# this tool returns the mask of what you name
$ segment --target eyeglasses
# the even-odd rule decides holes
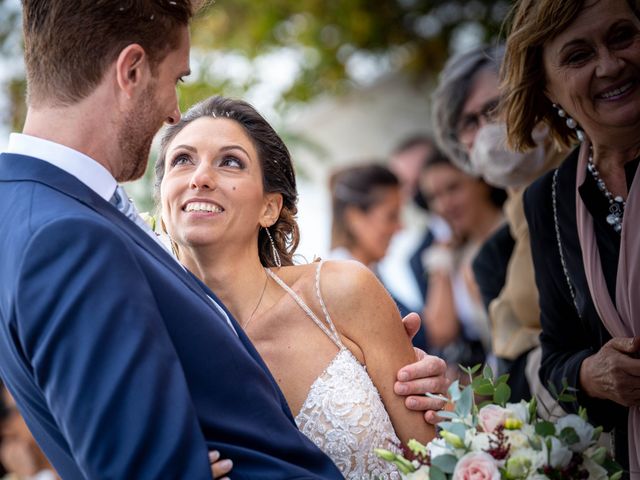
[[[489,100],[476,112],[468,112],[463,114],[459,120],[456,130],[458,137],[462,137],[476,131],[481,125],[482,120],[486,123],[492,123],[496,118],[500,98],[496,97]]]

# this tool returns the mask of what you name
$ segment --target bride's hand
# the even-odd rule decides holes
[[[227,459],[220,460],[220,453],[215,450],[209,452],[209,460],[211,467],[212,474],[214,479],[229,480],[228,476],[222,477],[231,471],[233,464],[231,460]]]
[[[446,364],[442,359],[427,354],[421,350],[416,348],[417,361],[404,367],[398,372],[397,381],[394,386],[395,394],[406,396],[405,403],[406,407],[411,410],[424,411],[425,421],[434,425],[442,420],[437,413],[445,406],[445,402],[424,396],[427,393],[446,395],[449,384],[446,374]],[[420,316],[415,313],[411,313],[402,320],[409,337],[413,338],[420,326]]]

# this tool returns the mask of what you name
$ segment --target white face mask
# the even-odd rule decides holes
[[[523,153],[509,150],[506,143],[506,126],[502,123],[486,124],[479,130],[469,157],[474,172],[483,177],[486,182],[499,188],[516,187],[526,185],[543,173],[546,157],[544,145],[544,141],[548,135],[548,127],[536,128],[533,134],[533,138],[537,145],[535,148]]]

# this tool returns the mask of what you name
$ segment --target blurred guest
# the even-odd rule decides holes
[[[388,168],[376,163],[371,163],[348,167],[333,173],[329,182],[332,204],[331,250],[328,257],[332,259],[355,259],[369,267],[380,278],[377,265],[385,256],[393,237],[401,228],[401,219],[402,193],[400,181]],[[409,309],[394,296],[394,300],[403,316],[409,313]]]
[[[449,238],[450,232],[447,225],[441,218],[429,211],[421,191],[418,187],[420,174],[425,163],[432,155],[437,154],[437,148],[433,139],[428,134],[417,134],[407,138],[398,144],[391,154],[387,166],[400,180],[403,196],[402,216],[404,228],[395,235],[385,257],[378,265],[383,282],[388,285],[394,295],[412,309],[419,311],[423,309],[427,288],[427,276],[422,265],[421,258],[424,252],[435,240],[444,241]],[[413,339],[414,345],[427,350],[428,346],[423,324],[421,329]]]
[[[54,480],[58,478],[50,464],[40,449],[16,407],[15,402],[2,383],[0,381],[0,461],[8,474],[2,480]]]
[[[426,251],[423,262],[429,277],[429,286],[423,314],[431,344],[441,349],[443,356],[448,363],[469,365],[484,362],[491,349],[491,345],[488,320],[471,271],[471,261],[480,246],[503,222],[501,207],[504,197],[502,190],[494,190],[482,180],[466,173],[454,165],[443,155],[439,154],[431,158],[422,170],[421,187],[430,208],[447,222],[452,232],[451,242],[437,244]]]
[[[504,64],[504,109],[510,145],[519,150],[535,148],[534,130],[541,120],[547,125],[553,138],[566,147],[580,143],[559,167],[533,183],[524,194],[525,213],[529,225],[536,278],[540,296],[542,359],[540,379],[561,389],[564,382],[577,390],[576,401],[562,404],[573,412],[584,406],[593,422],[614,429],[616,458],[628,468],[632,479],[640,479],[640,309],[639,283],[640,243],[639,239],[640,193],[637,181],[640,145],[640,8],[636,0],[592,0],[568,2],[564,0],[522,0],[515,4]]]
[[[556,406],[540,383],[537,374],[540,363],[539,335],[540,331],[538,297],[534,279],[528,230],[522,204],[522,192],[527,185],[541,174],[558,164],[562,156],[552,145],[547,129],[543,127],[536,131],[536,149],[526,155],[512,153],[505,144],[506,129],[502,120],[496,118],[496,109],[499,99],[498,74],[504,52],[503,47],[480,46],[468,52],[453,56],[444,68],[434,98],[434,115],[437,140],[454,161],[464,169],[482,177],[492,185],[507,189],[508,199],[504,206],[507,223],[490,237],[481,248],[473,263],[473,271],[492,325],[492,348],[498,360],[499,373],[508,373],[513,400],[530,399],[532,390],[542,400],[549,411]]]

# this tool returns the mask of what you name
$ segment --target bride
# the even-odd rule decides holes
[[[400,478],[394,467],[376,458],[374,447],[391,448],[414,437],[424,443],[434,437],[434,427],[425,423],[421,413],[408,410],[392,389],[398,369],[415,361],[415,355],[393,301],[369,269],[355,262],[321,262],[293,266],[292,256],[300,237],[295,219],[297,197],[296,182],[288,149],[272,128],[249,104],[215,96],[189,109],[180,122],[167,128],[156,167],[163,222],[180,261],[214,291],[253,342],[283,391],[299,428],[329,455],[347,478]]]

